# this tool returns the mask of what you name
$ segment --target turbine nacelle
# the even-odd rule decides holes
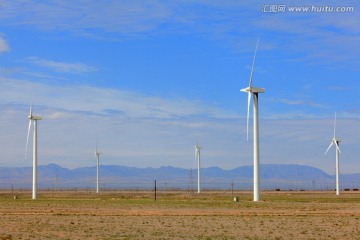
[[[242,92],[257,93],[263,93],[265,92],[265,88],[252,87],[248,87],[240,90]]]
[[[195,149],[201,149],[203,148],[199,145],[195,145],[194,148]]]
[[[42,120],[42,116],[37,116],[32,115],[28,116],[29,120]]]

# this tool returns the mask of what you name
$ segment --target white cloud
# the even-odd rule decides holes
[[[359,49],[359,37],[360,29],[358,24],[356,24],[358,17],[357,9],[360,7],[358,4],[352,4],[355,8],[355,12],[341,13],[327,13],[323,12],[309,13],[296,13],[286,12],[282,14],[261,14],[263,15],[252,23],[261,31],[272,36],[273,40],[267,39],[267,41],[272,41],[276,49],[283,49],[293,55],[287,54],[293,58],[290,60],[298,59],[302,61],[306,61],[310,64],[328,64],[348,62],[346,67],[359,65],[360,63],[357,57],[360,54]],[[321,6],[321,3],[305,2],[300,3],[288,2],[285,6]],[[333,3],[324,2],[323,5],[330,6],[337,5]]]
[[[43,115],[43,119],[39,124],[39,164],[56,163],[66,167],[91,166],[95,164],[93,154],[96,136],[98,137],[99,147],[103,153],[103,164],[114,164],[143,167],[156,167],[169,165],[189,168],[193,167],[193,146],[198,136],[202,149],[204,167],[217,166],[228,169],[252,164],[252,150],[251,131],[249,142],[246,141],[246,119],[208,104],[188,99],[168,99],[150,96],[135,92],[85,86],[58,86],[1,78],[0,83],[0,125],[0,144],[3,148],[1,166],[31,166],[31,161],[25,162],[24,155],[28,121],[27,116],[33,93],[35,94],[33,110],[35,114]],[[324,152],[332,137],[333,115],[328,118],[312,119],[308,118],[298,119],[260,119],[261,149],[261,163],[304,164],[319,167],[331,173],[333,172],[332,155],[324,157]],[[360,121],[356,118],[348,118],[339,114],[337,132],[342,141],[342,172],[359,172],[360,166],[357,157],[360,153],[357,147],[360,137],[354,129],[360,128]]]
[[[118,32],[131,34],[135,34],[139,32],[147,32],[152,30],[158,26],[158,21],[171,18],[170,13],[165,5],[155,1],[137,2],[139,1],[98,1],[92,2],[80,0],[78,1],[72,1],[32,2],[12,2],[8,1],[2,8],[3,13],[0,17],[0,21],[4,23],[8,22],[20,26],[27,26],[36,27],[45,30],[63,30],[81,33],[88,32],[89,29],[96,29],[114,32]]]
[[[55,70],[55,71],[69,73],[85,73],[92,72],[96,70],[94,67],[89,66],[82,63],[77,63],[59,62],[43,59],[36,57],[29,57],[28,60],[37,65]]]
[[[358,17],[357,10],[360,6],[356,3],[352,4],[355,8],[355,12],[337,14],[323,13],[285,13],[273,14],[261,12],[262,2],[249,3],[240,1],[223,1],[219,4],[215,1],[155,1],[87,1],[77,0],[79,1],[23,2],[6,1],[3,5],[0,20],[1,25],[24,26],[49,31],[63,31],[87,37],[92,37],[118,39],[138,37],[148,37],[164,34],[184,34],[195,33],[218,41],[227,46],[246,51],[253,48],[254,41],[260,34],[262,41],[260,48],[278,52],[285,51],[289,61],[297,60],[320,64],[338,63],[349,62],[351,66],[360,64],[358,57],[360,49]],[[299,5],[296,1],[288,1],[286,6]],[[310,1],[305,1],[300,5],[315,5]],[[323,2],[323,4],[330,5],[329,3]],[[316,5],[322,5],[319,1]]]
[[[10,47],[9,46],[3,37],[0,35],[0,53],[10,51]]]
[[[99,134],[104,155],[104,162],[134,166],[149,166],[170,165],[186,167],[193,159],[192,145],[198,134],[204,149],[204,166],[218,166],[228,168],[251,164],[251,142],[245,142],[246,121],[233,112],[224,110],[203,102],[184,98],[168,99],[136,92],[79,85],[61,85],[0,78],[0,126],[2,134],[0,143],[6,151],[3,155],[5,160],[2,164],[25,164],[18,160],[23,158],[27,124],[28,105],[33,101],[35,113],[44,114],[40,133],[42,164],[53,162],[66,166],[87,166],[91,164],[95,136]],[[283,57],[298,58],[302,57],[328,61],[342,61],[339,65],[349,67],[343,60],[358,59],[358,26],[351,15],[344,24],[338,16],[332,21],[328,15],[294,17],[280,14],[260,14],[261,8],[238,5],[236,1],[218,3],[214,1],[195,1],[160,2],[156,1],[72,2],[59,1],[51,2],[21,2],[8,1],[1,5],[3,11],[0,17],[0,24],[14,28],[19,26],[50,31],[65,31],[74,34],[107,36],[109,32],[113,38],[138,36],[169,33],[173,34],[194,33],[213,38],[226,45],[230,42],[242,49],[246,49],[247,39],[252,37],[255,41],[259,32],[265,36],[261,36],[261,49],[265,51],[274,50],[276,54],[263,54],[275,58]],[[266,144],[260,145],[264,163],[304,163],[321,167],[330,172],[333,166],[319,160],[329,143],[323,128],[327,124],[331,128],[332,120],[322,119],[311,121],[311,116],[318,117],[317,113],[305,116],[295,105],[311,106],[318,110],[322,105],[311,98],[298,98],[286,95],[269,101],[289,105],[290,112],[276,115],[277,111],[263,108],[261,117],[276,116],[269,120],[261,121],[261,138]],[[355,160],[358,154],[355,142],[360,140],[353,129],[359,129],[358,114],[347,122],[344,136],[344,170],[351,172],[354,166],[359,166]],[[59,62],[33,57],[28,59],[35,64],[61,72],[85,73],[97,70],[82,63]],[[250,42],[247,51],[253,51],[254,42]],[[241,116],[246,117],[246,105],[244,96],[244,109]],[[328,26],[336,25],[337,31],[333,32]],[[301,54],[288,55],[288,52]],[[43,74],[38,76],[49,78]]]
[[[310,106],[316,108],[323,108],[326,106],[322,106],[324,105],[308,100],[302,99],[293,99],[281,98],[273,97],[269,99],[274,102],[278,102],[289,105],[301,105]]]
[[[56,108],[65,111],[80,112],[105,115],[113,115],[120,112],[127,117],[138,118],[150,118],[161,119],[178,118],[186,116],[200,116],[205,115],[220,118],[237,117],[234,113],[228,112],[195,100],[179,99],[165,99],[134,92],[128,91],[80,85],[69,85],[61,86],[39,83],[35,83],[12,79],[0,78],[0,85],[1,89],[7,89],[0,95],[0,99],[2,103],[30,104],[35,95],[35,104],[43,106],[47,108]],[[25,92],[30,94],[22,94]]]
[[[223,137],[209,137],[211,132],[234,132],[228,121],[236,122],[234,114],[201,102],[184,99],[167,99],[150,96],[134,92],[76,85],[68,86],[58,86],[28,82],[20,80],[0,78],[0,113],[0,122],[2,134],[0,138],[0,143],[7,149],[3,156],[3,165],[30,165],[24,161],[24,150],[27,127],[27,117],[29,105],[32,101],[34,114],[42,115],[43,119],[39,124],[39,153],[42,157],[41,165],[52,162],[65,166],[72,167],[93,165],[92,156],[95,136],[99,136],[99,147],[103,148],[105,164],[119,164],[142,167],[168,165],[187,167],[192,164],[192,147],[197,135],[205,145],[207,141],[217,141]],[[218,147],[208,149],[208,166],[216,165],[216,157],[209,157],[223,151]],[[185,150],[189,147],[190,151]]]

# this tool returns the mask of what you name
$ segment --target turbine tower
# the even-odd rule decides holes
[[[28,134],[27,133],[26,152],[27,153],[28,144],[29,140],[30,131],[32,123],[34,123],[33,132],[33,173],[32,192],[32,199],[37,199],[37,122],[38,120],[42,120],[42,117],[40,116],[36,116],[32,114],[32,106],[30,106],[30,112],[28,117],[29,121]]]
[[[334,129],[334,134],[330,144],[325,153],[325,156],[329,150],[331,147],[331,146],[335,144],[336,148],[336,167],[335,165],[336,171],[336,195],[340,195],[339,180],[339,156],[341,152],[339,146],[339,145],[341,141],[339,138],[336,138],[336,114],[335,112]]]
[[[201,189],[200,184],[201,186],[201,180],[200,167],[201,169],[200,162],[200,150],[202,147],[196,143],[195,147],[194,145],[195,153],[195,161],[197,161],[198,167],[198,191],[196,192],[200,193]]]
[[[97,144],[96,142],[96,147],[95,154],[97,161],[96,176],[96,193],[99,193],[99,158],[101,153],[99,151],[98,153]]]
[[[254,163],[253,172],[254,170],[253,179],[253,201],[260,201],[260,185],[259,152],[259,134],[258,111],[258,97],[259,93],[264,93],[266,89],[262,88],[254,87],[252,85],[254,69],[255,61],[259,40],[258,38],[257,42],[254,55],[251,72],[250,76],[249,87],[239,90],[248,93],[247,116],[247,138],[248,140],[249,124],[249,117],[250,107],[251,95],[253,95],[253,146],[254,144],[253,153]]]

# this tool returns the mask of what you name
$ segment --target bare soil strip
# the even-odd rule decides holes
[[[155,203],[152,192],[106,192],[98,195],[86,192],[61,192],[41,192],[38,200],[31,200],[30,195],[26,193],[19,194],[14,201],[13,194],[6,192],[0,192],[0,239],[176,239],[357,239],[360,235],[360,193],[345,193],[337,197],[333,192],[265,192],[262,196],[263,202],[251,202],[251,192],[239,192],[235,193],[240,197],[240,202],[233,202],[228,192],[206,192],[199,195],[180,192],[174,192],[160,193]]]

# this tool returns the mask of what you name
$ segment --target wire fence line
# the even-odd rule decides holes
[[[268,190],[304,191],[315,190],[331,190],[335,189],[335,181],[304,180],[300,181],[270,180],[261,180],[261,190]],[[39,181],[39,190],[65,190],[70,189],[74,190],[91,191],[96,190],[96,180],[65,181],[66,180],[55,180]],[[154,189],[154,179],[146,180],[130,181],[126,180],[122,181],[114,181],[106,180],[100,181],[99,187],[102,191],[111,190],[150,190]],[[247,180],[219,181],[213,180],[210,182],[203,181],[200,188],[204,191],[209,190],[232,190],[251,191],[253,186],[252,181]],[[196,184],[190,182],[186,182],[167,180],[157,180],[157,190],[162,191],[180,190],[183,191],[197,191]],[[21,182],[13,183],[0,181],[0,189],[3,189],[17,191],[27,189],[31,189],[32,184],[31,181],[27,182]],[[341,185],[341,190],[356,191],[360,188],[360,182],[343,182]]]

